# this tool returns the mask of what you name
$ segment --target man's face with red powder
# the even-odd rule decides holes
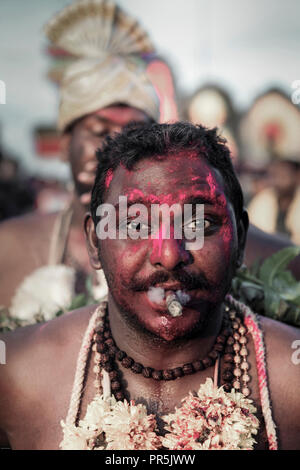
[[[110,288],[110,293],[121,312],[137,326],[167,341],[188,336],[200,331],[211,309],[221,303],[229,289],[232,277],[236,268],[236,261],[241,249],[238,238],[235,214],[231,203],[225,193],[225,186],[220,172],[212,167],[202,158],[185,152],[174,156],[163,157],[159,160],[151,159],[140,160],[131,171],[121,166],[107,177],[105,203],[109,203],[117,207],[120,195],[128,197],[128,204],[139,202],[147,206],[150,210],[151,204],[180,204],[183,213],[184,204],[204,204],[204,246],[198,250],[186,249],[185,240],[172,238],[172,218],[171,218],[171,239],[163,239],[164,229],[160,224],[158,239],[131,239],[108,239],[99,241],[101,262]],[[184,306],[182,316],[174,318],[168,314],[165,299],[157,303],[149,299],[149,288],[161,287],[167,294],[180,289],[189,295],[190,301]],[[190,227],[195,227],[197,220],[191,220]],[[125,220],[126,226],[131,227],[131,220]],[[150,225],[150,220],[145,220],[144,228]]]

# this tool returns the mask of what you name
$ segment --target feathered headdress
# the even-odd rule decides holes
[[[61,99],[58,126],[61,130],[65,129],[70,123],[79,117],[115,103],[122,103],[140,109],[156,120],[159,116],[159,107],[156,94],[145,72],[145,64],[141,58],[142,54],[153,53],[154,48],[147,34],[138,23],[110,0],[79,0],[64,9],[48,22],[45,28],[45,32],[52,44],[69,54],[74,58],[64,71],[61,83]]]

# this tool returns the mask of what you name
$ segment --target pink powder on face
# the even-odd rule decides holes
[[[206,178],[206,180],[209,186],[212,199],[213,198],[217,197],[216,196],[217,187],[215,179],[210,171],[208,175]]]
[[[113,173],[112,169],[109,169],[106,175],[105,182],[105,186],[107,190],[108,190],[111,183],[113,177]]]
[[[160,258],[162,251],[162,247],[163,241],[165,237],[166,231],[166,227],[162,226],[159,229],[158,239],[153,239],[153,254],[159,256]]]
[[[227,261],[229,261],[231,246],[233,239],[233,229],[232,222],[230,218],[229,208],[228,207],[226,198],[224,194],[219,192],[217,183],[214,177],[210,171],[206,179],[210,189],[210,196],[215,199],[219,206],[225,209],[226,213],[226,217],[220,232],[222,238],[224,250]]]

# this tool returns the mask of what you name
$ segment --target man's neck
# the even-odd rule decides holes
[[[209,319],[203,329],[197,336],[190,338],[186,338],[168,342],[157,337],[154,337],[140,330],[138,331],[120,312],[110,293],[109,295],[108,308],[112,335],[118,347],[137,362],[155,369],[171,369],[193,361],[205,358],[215,342],[216,336],[220,333],[223,316],[223,308],[222,304],[217,306],[209,315]]]

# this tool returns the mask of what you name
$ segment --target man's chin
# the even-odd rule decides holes
[[[182,315],[177,317],[173,317],[168,313],[167,309],[160,305],[152,306],[143,298],[146,294],[142,292],[135,295],[138,299],[129,306],[122,303],[121,311],[127,321],[138,331],[154,338],[170,342],[181,339],[193,337],[201,333],[206,323],[207,314],[205,310],[187,307],[183,307]]]

